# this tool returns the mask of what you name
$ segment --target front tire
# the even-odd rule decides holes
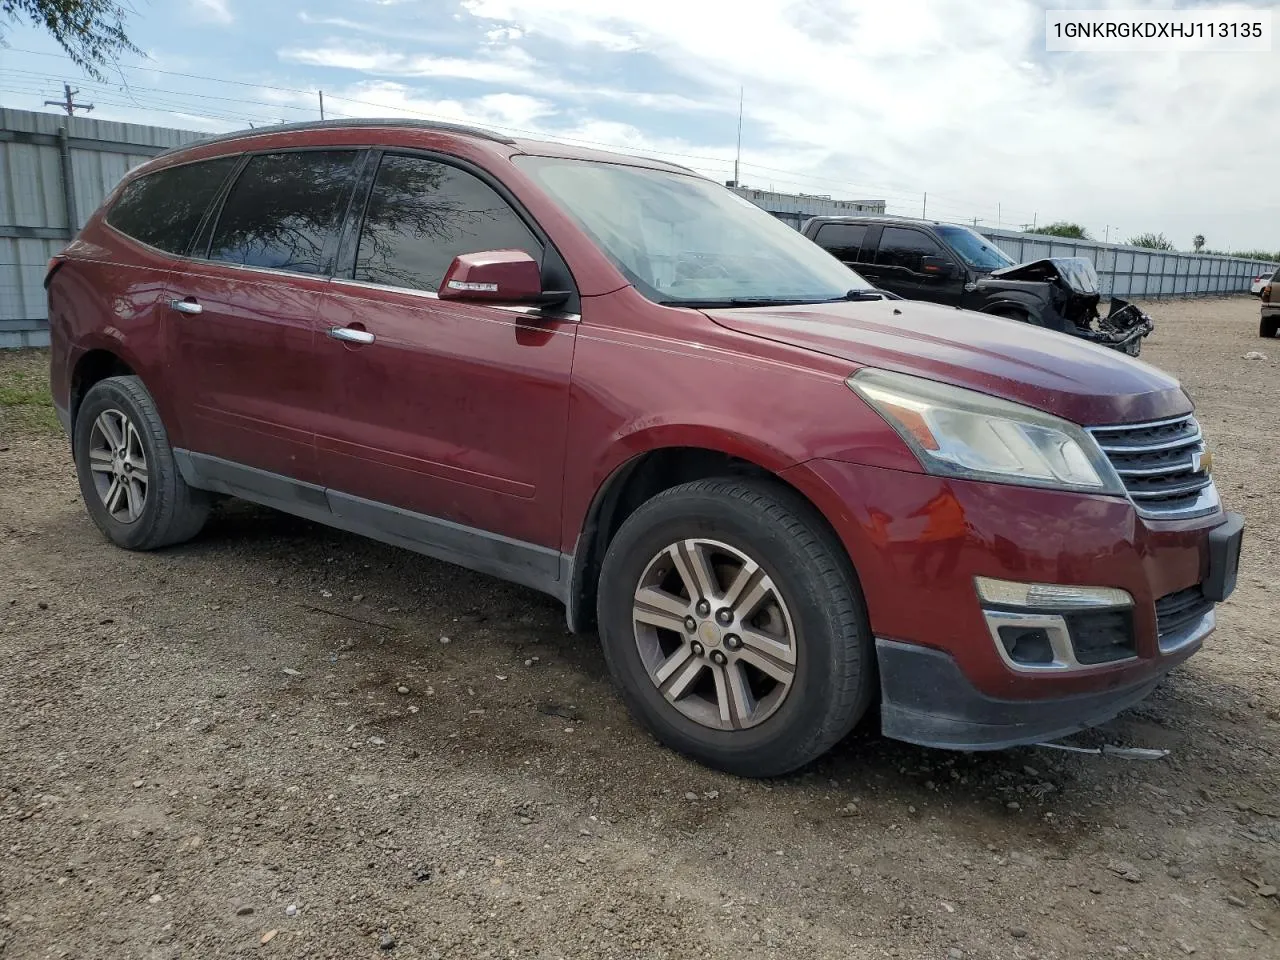
[[[870,631],[856,579],[841,546],[808,504],[779,484],[719,479],[692,482],[663,492],[642,505],[624,523],[605,553],[598,593],[598,618],[606,662],[631,712],[665,744],[705,764],[738,775],[760,777],[783,775],[819,757],[853,728],[873,700],[875,670]]]
[[[184,542],[195,536],[205,523],[211,505],[207,494],[188,486],[180,474],[154,400],[137,376],[110,377],[93,385],[79,407],[73,431],[73,449],[80,488],[88,513],[100,530],[116,545],[130,550],[149,550]]]

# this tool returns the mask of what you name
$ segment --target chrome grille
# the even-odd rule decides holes
[[[1202,468],[1200,457],[1206,450],[1198,422],[1189,414],[1182,417],[1145,423],[1092,427],[1088,429],[1114,467],[1139,513],[1148,517],[1162,519],[1180,519],[1212,512],[1220,506],[1210,473]]]

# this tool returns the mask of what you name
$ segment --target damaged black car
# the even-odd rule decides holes
[[[1105,316],[1098,311],[1102,298],[1094,265],[1085,258],[1048,258],[1017,264],[989,240],[967,227],[934,221],[892,217],[815,217],[803,224],[802,232],[881,289],[908,299],[931,301],[1015,319],[1074,335],[1137,357],[1143,340],[1155,328],[1152,320],[1133,305],[1114,297]]]

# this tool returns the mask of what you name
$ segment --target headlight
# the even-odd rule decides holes
[[[977,392],[917,377],[865,367],[847,380],[848,385],[884,417],[909,445],[927,471],[933,474],[1024,485],[1124,495],[1123,484],[1093,438],[1081,427],[1037,410]]]

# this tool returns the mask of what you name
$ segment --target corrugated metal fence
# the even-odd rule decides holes
[[[46,262],[77,232],[119,179],[133,167],[160,152],[206,135],[198,132],[111,122],[0,108],[0,348],[47,344],[46,298],[42,286]],[[1122,297],[1149,298],[1247,293],[1252,276],[1276,269],[1273,263],[1180,253],[1167,253],[1087,241],[1064,240],[1008,231],[981,231],[1018,262],[1049,256],[1085,256],[1095,263],[1105,293]]]
[[[0,348],[48,343],[45,295],[42,286],[46,262],[71,239],[125,172],[156,154],[208,134],[0,108]]]
[[[1093,262],[1104,294],[1129,299],[1151,299],[1248,293],[1253,276],[1274,273],[1277,263],[1188,253],[1154,251],[1143,248],[1089,241],[1064,239],[1002,230],[978,230],[1017,262],[1024,262],[1050,257],[1084,257]]]

